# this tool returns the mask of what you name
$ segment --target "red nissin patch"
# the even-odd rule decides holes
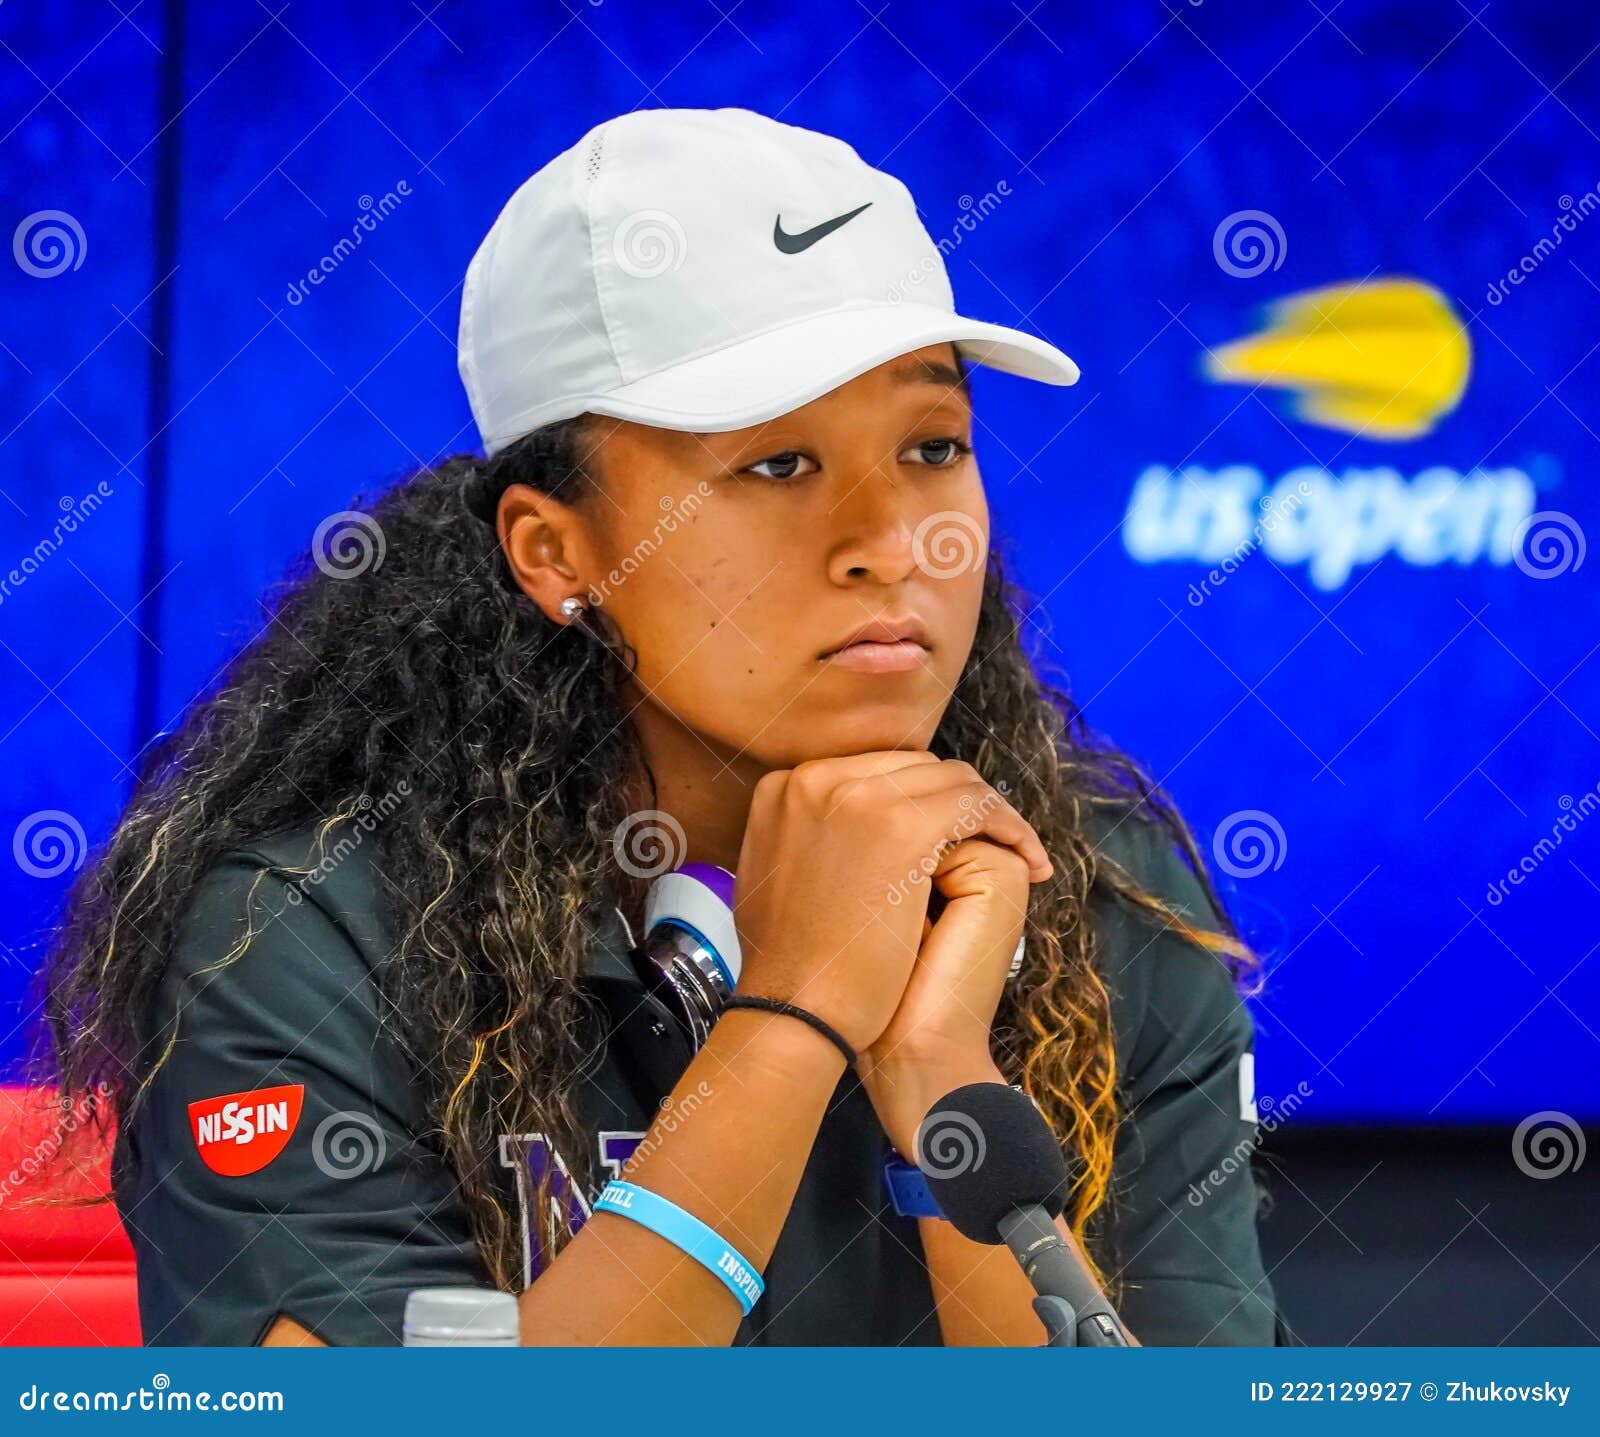
[[[297,1123],[302,1109],[303,1085],[287,1085],[199,1100],[188,1105],[191,1127],[198,1152],[210,1170],[224,1176],[244,1176],[266,1167],[283,1151]]]

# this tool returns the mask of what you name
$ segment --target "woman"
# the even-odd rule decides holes
[[[1090,735],[1067,696],[1036,678],[1020,645],[1018,602],[990,548],[966,362],[1070,384],[1077,367],[1041,339],[955,315],[943,266],[904,188],[836,140],[741,110],[651,110],[602,124],[518,189],[473,260],[463,292],[460,367],[488,457],[457,456],[414,475],[356,516],[357,555],[336,543],[292,576],[265,628],[161,747],[102,858],[77,883],[46,980],[54,1061],[66,1098],[108,1091],[118,1125],[114,1194],[137,1251],[147,1342],[394,1343],[409,1290],[475,1282],[516,1291],[527,1344],[1038,1343],[1044,1336],[1015,1261],[885,1191],[884,1159],[918,1160],[918,1125],[938,1097],[968,1082],[1020,1082],[1054,1127],[1074,1176],[1062,1230],[1093,1264],[1140,1342],[1272,1342],[1276,1319],[1254,1232],[1249,1022],[1230,976],[1249,956],[1217,904],[1190,832],[1132,762]],[[650,878],[689,859],[735,871],[740,997],[696,1051],[632,964]],[[722,1244],[722,1266],[690,1255],[689,1228]]]

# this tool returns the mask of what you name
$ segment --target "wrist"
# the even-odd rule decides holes
[[[863,1054],[861,1069],[862,1080],[891,1144],[906,1161],[920,1165],[915,1137],[930,1108],[955,1089],[974,1083],[1006,1082],[988,1053],[964,1055],[952,1054],[919,1061],[909,1057],[893,1057],[880,1061]]]
[[[731,1009],[720,1014],[706,1043],[724,1061],[755,1067],[778,1080],[798,1084],[825,1083],[831,1091],[846,1068],[844,1057],[832,1041],[797,1018],[750,1009]]]

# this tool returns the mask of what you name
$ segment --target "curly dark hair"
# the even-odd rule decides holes
[[[129,1120],[164,1057],[137,1039],[191,896],[216,859],[265,835],[355,817],[380,801],[386,816],[371,835],[397,922],[384,988],[408,1051],[429,1055],[416,1069],[438,1150],[456,1171],[485,1267],[502,1288],[521,1284],[521,1221],[488,1154],[501,1134],[545,1133],[559,1151],[582,1151],[574,1095],[591,1054],[583,1052],[585,916],[606,902],[640,913],[643,894],[614,861],[614,835],[630,811],[628,775],[654,786],[618,688],[627,646],[551,622],[514,582],[494,530],[497,502],[509,484],[527,484],[567,501],[594,482],[592,415],[539,428],[489,459],[454,454],[375,495],[358,522],[319,553],[303,555],[267,596],[264,625],[151,753],[141,782],[108,840],[77,875],[41,974],[42,1064],[66,1108],[91,1109],[100,1128]],[[1108,892],[1241,969],[1252,959],[1217,899],[1189,827],[1136,763],[1091,732],[1065,690],[1039,678],[1022,645],[1027,598],[1008,581],[992,548],[975,642],[931,748],[972,763],[1036,829],[1058,872],[1032,890],[1025,971],[1005,996],[993,1032],[997,1063],[1038,1100],[1075,1168],[1069,1223],[1091,1255],[1111,1175],[1118,1075],[1090,895]],[[1154,819],[1181,849],[1223,917],[1221,933],[1195,927],[1100,854],[1085,836],[1085,817],[1098,808]]]

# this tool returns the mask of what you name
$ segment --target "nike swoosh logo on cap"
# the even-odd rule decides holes
[[[799,233],[789,234],[782,229],[781,216],[776,217],[773,236],[774,244],[781,253],[796,254],[805,250],[843,225],[870,206],[872,202],[868,202],[856,209]]]

